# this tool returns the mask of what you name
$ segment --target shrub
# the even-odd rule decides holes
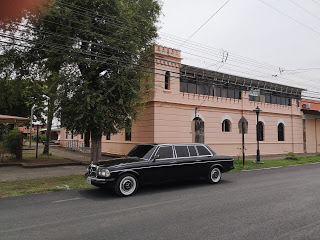
[[[38,137],[38,143],[43,143],[45,140],[46,139],[46,135],[44,134],[39,134]],[[32,140],[36,142],[37,137],[36,134],[32,136]]]
[[[18,158],[20,158],[21,138],[21,133],[19,129],[18,128],[14,128],[13,130],[3,135],[3,142],[4,146],[9,153],[17,157]]]
[[[9,132],[10,131],[9,126],[8,124],[0,124],[0,141],[4,140],[3,139],[3,135]]]
[[[294,153],[292,152],[288,152],[288,153],[285,158],[285,159],[290,160],[298,160],[298,156]]]

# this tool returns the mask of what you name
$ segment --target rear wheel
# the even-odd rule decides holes
[[[138,187],[138,183],[137,179],[134,175],[130,174],[123,174],[116,180],[115,187],[115,192],[120,196],[129,196],[135,193]]]
[[[210,171],[208,177],[208,182],[214,184],[218,183],[221,179],[221,174],[222,176],[221,170],[217,167],[213,167]]]

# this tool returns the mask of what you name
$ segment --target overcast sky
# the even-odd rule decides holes
[[[310,91],[305,94],[320,97],[320,0],[231,0],[185,44],[184,42],[221,7],[225,4],[227,0],[163,0],[163,15],[161,19],[158,43],[165,46],[181,49],[184,64],[196,66],[256,79],[271,81],[316,91],[316,93]],[[311,68],[319,68],[318,70],[298,71],[289,71],[299,69],[308,69]],[[283,70],[280,75],[279,67]],[[223,58],[226,62],[222,63]]]

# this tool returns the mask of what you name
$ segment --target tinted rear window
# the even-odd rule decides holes
[[[175,149],[176,149],[177,157],[189,157],[189,154],[187,146],[176,146]]]
[[[197,156],[197,154],[196,150],[194,146],[188,146],[189,152],[191,157],[192,156]]]
[[[157,153],[158,156],[159,154],[159,159],[172,158],[173,158],[173,151],[172,146],[167,146],[163,147],[160,147]]]
[[[204,155],[211,155],[211,154],[208,149],[203,146],[197,146],[197,151],[198,149],[199,156]]]

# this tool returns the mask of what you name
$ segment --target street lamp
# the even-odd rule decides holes
[[[260,161],[260,156],[259,141],[259,113],[263,111],[257,106],[253,111],[256,112],[257,118],[256,130],[257,142],[257,148],[256,161],[255,163],[259,164],[264,163]]]

